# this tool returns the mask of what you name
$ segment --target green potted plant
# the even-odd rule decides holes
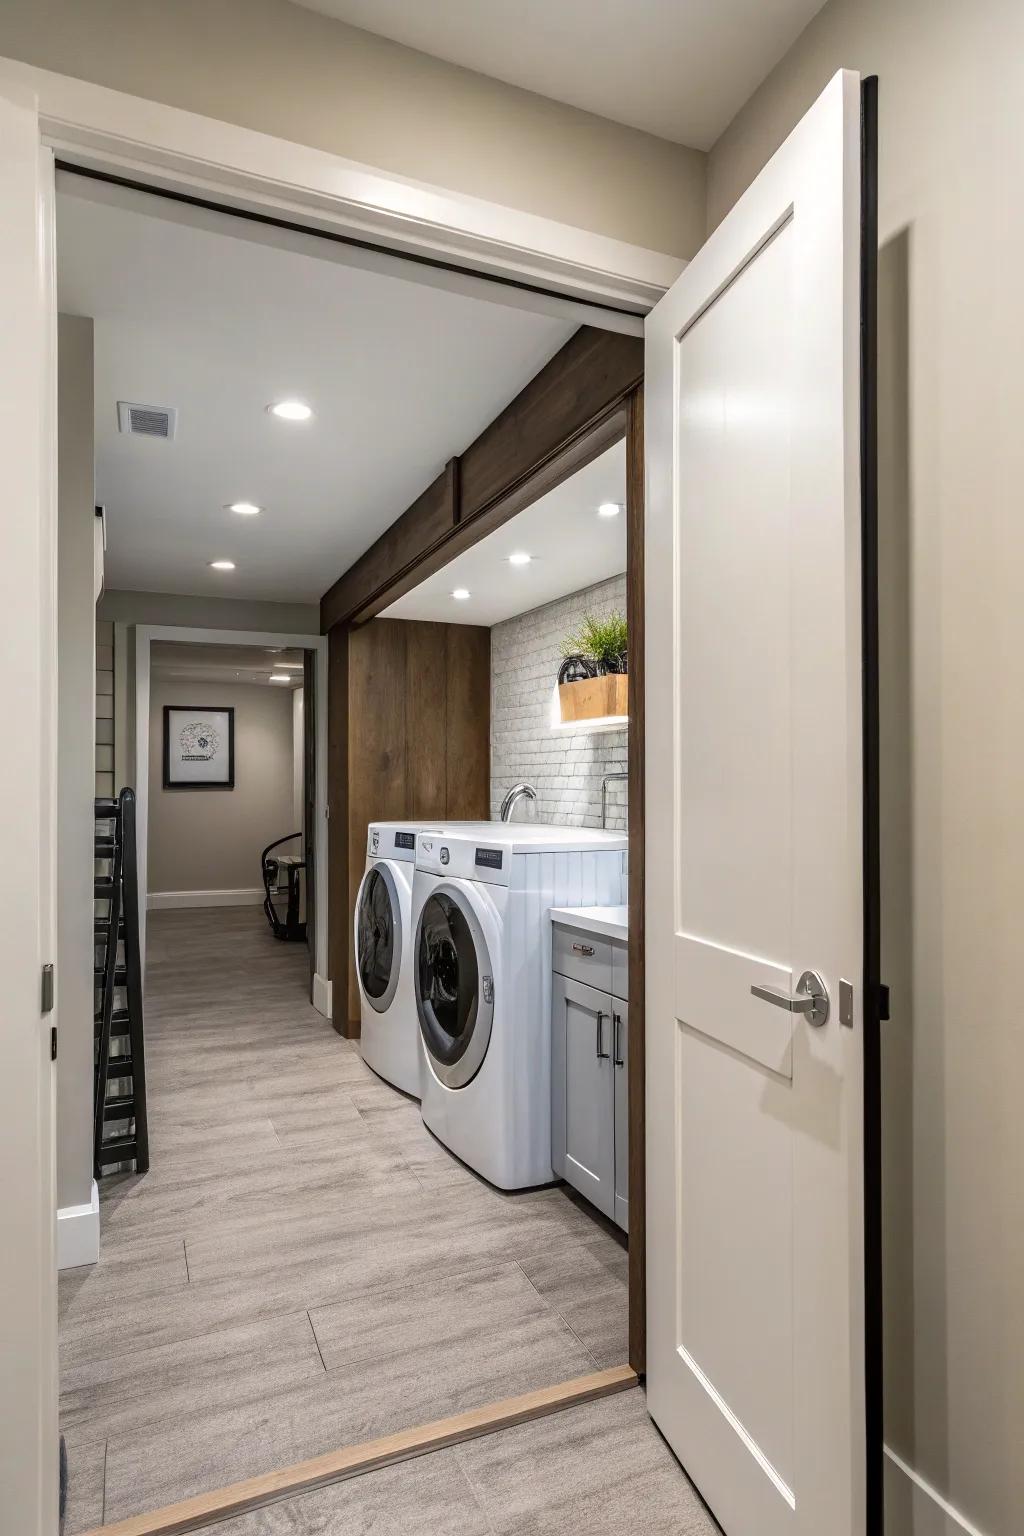
[[[559,694],[562,722],[626,715],[628,707],[627,662],[627,623],[621,612],[604,617],[586,614],[577,631],[567,636],[563,646],[564,661],[559,673]],[[581,677],[580,673],[591,669],[595,675]]]

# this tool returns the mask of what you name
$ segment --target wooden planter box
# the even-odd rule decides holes
[[[609,674],[597,677],[559,685],[560,714],[563,723],[613,716],[626,716],[628,712],[628,679],[626,674]]]

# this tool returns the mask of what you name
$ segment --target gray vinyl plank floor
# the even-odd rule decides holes
[[[62,1424],[70,1448],[70,1534],[281,1465],[624,1360],[627,1310],[625,1250],[607,1226],[558,1186],[509,1196],[497,1192],[455,1159],[423,1128],[416,1104],[376,1078],[307,1001],[307,951],[274,941],[258,907],[152,913],[148,921],[147,1039],[152,1170],[101,1181],[101,1261],[60,1275]],[[462,1453],[446,1452],[254,1515],[231,1531],[484,1532],[503,1530]]]

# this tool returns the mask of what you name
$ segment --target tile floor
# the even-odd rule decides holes
[[[62,1420],[71,1466],[70,1534],[340,1446],[565,1379],[626,1358],[626,1254],[615,1234],[559,1188],[502,1196],[471,1174],[425,1132],[414,1104],[379,1081],[306,1000],[306,950],[274,942],[258,907],[151,913],[147,1024],[151,1150],[149,1175],[108,1177],[101,1185],[102,1253],[99,1265],[61,1275]],[[644,1506],[639,1532],[712,1530],[686,1481],[647,1418],[637,1391],[246,1516],[223,1527],[235,1536],[259,1532],[529,1532],[620,1529]]]

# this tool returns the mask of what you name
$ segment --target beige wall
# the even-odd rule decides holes
[[[0,10],[0,54],[333,152],[377,168],[473,195],[679,256],[690,256],[704,235],[704,155],[429,57],[281,0],[3,0]]]
[[[90,1200],[92,1173],[93,1033],[93,950],[95,663],[93,404],[93,324],[91,319],[61,315],[58,322],[58,715],[57,770],[59,873],[57,905],[57,964],[59,1050],[57,1074],[57,1197],[60,1208],[85,1204]]]
[[[152,625],[262,631],[314,635],[320,634],[319,605],[232,599],[114,589],[103,592],[97,610],[99,618],[126,625]]]
[[[261,885],[260,856],[263,847],[293,830],[293,705],[291,688],[249,684],[163,682],[155,672],[151,677],[148,884],[149,893],[169,891],[252,890]],[[167,704],[235,707],[235,788],[230,791],[164,790],[163,785],[162,707]]]
[[[1024,1506],[1024,1051],[1019,979],[1024,911],[1024,685],[1024,523],[1019,502],[1024,475],[1021,260],[1024,249],[1024,7],[1015,0],[831,0],[716,145],[709,159],[709,214],[712,228],[839,66],[878,74],[880,83],[880,445],[884,671],[882,680],[886,970],[893,989],[893,1018],[885,1033],[887,1436],[894,1449],[986,1536],[1018,1533]],[[907,1507],[891,1511],[887,1536],[953,1531],[932,1505],[935,1524],[914,1523]]]

